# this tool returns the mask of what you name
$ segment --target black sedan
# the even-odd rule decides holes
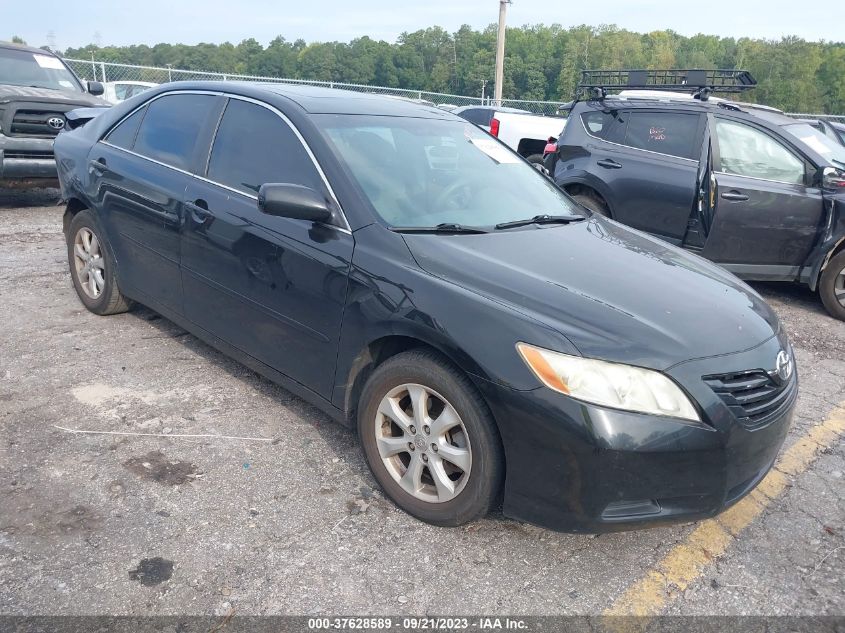
[[[436,525],[455,526],[482,516],[503,499],[504,514],[560,530],[609,531],[712,516],[750,491],[771,467],[791,421],[798,383],[791,348],[774,314],[754,291],[714,264],[583,209],[507,147],[467,122],[437,108],[369,95],[268,84],[179,83],[158,87],[96,116],[82,112],[54,144],[67,206],[64,222],[72,280],[82,304],[97,315],[115,314],[141,302],[357,430],[368,465],[387,494],[406,512]]]

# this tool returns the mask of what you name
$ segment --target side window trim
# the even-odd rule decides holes
[[[231,99],[237,99],[258,105],[267,109],[279,116],[295,135],[305,150],[339,212],[343,225],[329,225],[343,232],[351,234],[351,226],[343,209],[328,179],[310,147],[300,132],[288,117],[276,108],[262,101],[239,95],[223,92],[203,90],[175,90],[159,94],[141,104],[123,117],[102,134],[97,142],[162,166],[207,182],[251,199],[257,200],[257,195],[250,195],[200,175],[159,161],[136,152],[132,149],[128,150],[109,143],[105,140],[109,133],[130,116],[142,108],[146,107],[154,101],[167,95],[182,94],[207,94],[227,98],[226,103]],[[206,174],[213,145],[225,107],[220,111],[207,151],[205,172]]]

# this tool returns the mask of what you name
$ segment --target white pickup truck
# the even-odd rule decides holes
[[[452,110],[453,113],[482,128],[506,144],[530,162],[542,164],[545,146],[552,139],[557,139],[566,123],[566,119],[552,116],[536,115],[524,110],[510,108],[487,106],[465,106]]]

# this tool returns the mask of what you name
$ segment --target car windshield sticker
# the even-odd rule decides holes
[[[662,141],[666,140],[665,128],[655,127],[651,126],[649,132],[649,141]]]
[[[67,88],[74,88],[73,84],[69,81],[65,80],[59,80],[59,84],[64,87]]]
[[[33,54],[34,59],[40,67],[50,69],[64,70],[64,66],[60,60],[54,57],[45,55]]]
[[[519,157],[493,139],[485,138],[474,138],[469,141],[476,147],[487,155],[495,162],[499,164],[518,163]]]

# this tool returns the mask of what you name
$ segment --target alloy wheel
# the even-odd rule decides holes
[[[462,491],[469,477],[472,464],[472,453],[468,434],[459,414],[443,396],[421,384],[403,384],[390,390],[381,401],[376,416],[375,433],[378,452],[387,470],[393,478],[407,493],[420,500],[431,503],[441,503],[451,500]]]
[[[104,263],[100,243],[96,235],[88,227],[83,227],[78,230],[74,239],[74,262],[77,275],[80,285],[87,296],[93,299],[99,298],[105,288]]]
[[[843,268],[835,279],[834,282],[834,294],[838,302],[845,308],[845,268]]]

